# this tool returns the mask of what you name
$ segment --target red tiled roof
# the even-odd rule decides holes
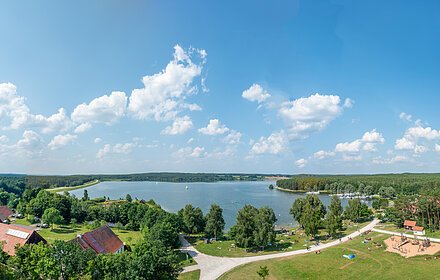
[[[15,246],[18,244],[20,247],[27,243],[36,243],[41,241],[45,243],[47,242],[36,232],[34,228],[20,225],[6,224],[0,223],[0,240],[3,244],[3,250],[10,255],[15,255]]]
[[[6,206],[0,206],[0,221],[2,220],[6,220],[7,218],[13,214],[13,212]]]
[[[416,221],[406,220],[404,222],[404,226],[412,227],[416,226]]]
[[[80,235],[72,241],[79,243],[81,248],[86,249],[92,249],[96,254],[107,253],[114,253],[118,251],[124,244],[118,237],[107,225],[101,227],[90,232],[87,232],[82,235]]]
[[[424,229],[424,227],[418,226],[414,226],[413,229],[415,231],[423,231]]]

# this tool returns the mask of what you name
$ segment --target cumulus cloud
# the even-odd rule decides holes
[[[286,150],[288,144],[288,140],[284,132],[283,131],[279,132],[275,132],[273,133],[268,137],[262,137],[255,143],[253,145],[250,151],[251,156],[252,155],[267,154],[278,154]]]
[[[98,137],[94,139],[94,143],[97,144],[101,143],[102,141],[102,139]]]
[[[242,96],[244,98],[250,101],[256,101],[259,103],[261,103],[268,99],[271,95],[258,84],[255,84],[255,83],[247,89],[243,91]]]
[[[74,110],[71,115],[72,120],[77,123],[101,123],[105,124],[110,125],[114,123],[124,116],[126,111],[127,97],[124,92],[115,91],[108,95],[104,95],[100,97],[93,99],[89,104],[83,103],[77,106]]]
[[[372,163],[375,164],[391,164],[400,163],[408,161],[408,158],[404,156],[400,155],[398,155],[390,158],[386,158],[378,157],[374,159],[373,159]]]
[[[234,130],[230,130],[232,131],[225,137],[224,137],[222,141],[230,145],[234,145],[239,143],[242,135],[240,132]]]
[[[423,127],[419,121],[417,126],[408,128],[405,132],[402,138],[396,139],[394,147],[397,150],[403,150],[412,151],[416,154],[424,153],[429,150],[426,146],[417,143],[420,141],[432,141],[440,139],[440,131],[429,127]]]
[[[68,134],[64,135],[56,135],[51,141],[48,145],[48,146],[51,150],[55,150],[65,146],[73,142],[77,139],[77,136],[75,135]]]
[[[22,140],[21,138],[16,144],[11,147],[12,150],[18,150],[18,152],[23,152],[26,154],[31,156],[36,154],[40,154],[42,151],[44,147],[44,141],[40,135],[34,131],[30,130],[25,130],[22,136]]]
[[[197,88],[194,84],[194,80],[201,75],[204,62],[206,55],[206,51],[190,49],[188,52],[178,45],[174,46],[174,59],[168,63],[165,69],[159,73],[149,76],[144,76],[142,80],[144,87],[140,89],[133,90],[129,100],[128,110],[131,116],[139,120],[152,119],[158,121],[167,121],[175,118],[182,107],[185,107],[185,98],[193,94],[197,94]],[[195,50],[201,59],[202,57],[202,62],[198,64],[194,63],[192,59]],[[187,105],[189,109],[197,110],[200,108],[194,104]]]
[[[45,133],[61,132],[65,132],[72,128],[74,125],[70,118],[67,116],[66,111],[64,108],[60,108],[57,113],[54,114],[47,118],[41,115],[31,116],[31,117],[36,125],[37,126],[41,126],[42,128],[42,132]]]
[[[300,159],[296,161],[295,160],[295,165],[300,168],[301,168],[305,167],[308,161],[306,159],[302,158]]]
[[[132,150],[138,145],[135,143],[119,143],[114,145],[106,144],[100,149],[98,151],[96,155],[97,159],[101,159],[110,154],[128,154],[132,152]]]
[[[182,134],[184,133],[193,127],[193,124],[191,119],[188,115],[183,117],[178,117],[176,118],[171,126],[167,126],[164,130],[162,130],[161,134],[174,135]]]
[[[76,127],[74,131],[76,133],[83,133],[91,129],[92,127],[92,125],[88,122],[84,123],[83,123]]]
[[[361,150],[369,152],[373,152],[376,151],[376,144],[384,144],[385,140],[381,133],[377,132],[374,128],[373,130],[365,132],[362,137],[351,142],[338,143],[335,148],[334,152],[347,153],[359,153]]]
[[[181,158],[200,158],[205,157],[208,155],[204,147],[200,147],[198,146],[194,148],[188,147],[182,148],[176,151],[176,153],[174,153],[175,156]]]
[[[313,157],[316,159],[323,159],[327,157],[331,157],[335,156],[335,152],[331,151],[327,151],[321,150],[319,151],[314,153]]]
[[[289,139],[305,139],[312,133],[321,130],[342,113],[343,109],[343,105],[341,103],[340,97],[335,95],[322,95],[317,93],[308,97],[300,98],[295,100],[282,103],[278,113],[284,120],[288,128]]]
[[[224,125],[217,119],[211,119],[208,124],[207,127],[200,128],[198,131],[203,134],[208,135],[218,135],[223,134],[229,131],[229,128],[228,128]]]

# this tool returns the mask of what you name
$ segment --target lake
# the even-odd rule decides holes
[[[235,222],[237,211],[246,204],[250,204],[256,207],[267,206],[273,208],[278,220],[276,225],[284,225],[291,226],[297,224],[290,215],[289,211],[295,199],[306,196],[301,194],[280,191],[275,189],[271,190],[267,187],[271,184],[275,185],[275,182],[265,181],[256,181],[246,182],[242,181],[226,182],[204,183],[189,183],[147,182],[146,181],[138,182],[108,181],[110,182],[102,182],[98,184],[87,188],[89,197],[93,198],[106,196],[114,199],[125,198],[126,194],[130,194],[134,200],[135,198],[147,200],[152,199],[157,203],[165,210],[171,212],[176,212],[182,208],[187,204],[191,204],[196,207],[200,207],[206,215],[212,203],[216,203],[223,208],[223,213],[226,224],[226,229],[229,229]],[[327,206],[330,202],[331,197],[327,195],[319,195],[322,202]],[[69,192],[78,197],[82,197],[85,189],[79,189]],[[345,207],[347,204],[347,200],[343,199],[341,204]]]

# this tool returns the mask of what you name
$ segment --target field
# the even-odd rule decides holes
[[[179,275],[178,280],[199,280],[200,276],[200,270],[197,270],[193,271],[185,273]]]
[[[245,249],[236,247],[234,240],[216,241],[206,245],[202,240],[196,241],[195,246],[198,251],[209,255],[225,257],[242,257],[262,255],[303,249],[308,245],[313,245],[314,242],[309,240],[304,234],[302,230],[296,229],[294,235],[290,236],[283,234],[278,234],[274,245],[266,247],[264,251],[252,251],[246,252]],[[347,228],[339,234],[343,236],[347,235],[368,224],[369,222],[356,224],[347,224]],[[326,243],[325,231],[320,231],[320,239],[322,243]]]
[[[349,242],[324,250],[319,254],[312,253],[305,255],[271,260],[252,263],[239,267],[227,273],[220,278],[221,280],[238,279],[260,279],[256,272],[260,266],[267,266],[269,270],[269,279],[336,279],[340,280],[349,279],[434,279],[438,276],[438,271],[440,267],[440,259],[436,259],[432,258],[428,260],[423,256],[406,259],[399,255],[393,253],[385,252],[384,246],[380,247],[373,246],[371,243],[367,244],[362,243],[362,237],[358,237]],[[367,236],[372,238],[374,242],[381,244],[389,236],[377,233],[371,233]],[[349,260],[343,257],[344,254],[355,254],[356,256],[353,260]]]

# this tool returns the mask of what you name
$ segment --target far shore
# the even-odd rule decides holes
[[[78,189],[85,188],[95,185],[101,182],[100,180],[92,180],[94,181],[87,182],[81,185],[69,187],[61,187],[49,189],[46,191],[53,192],[61,192],[74,190]]]
[[[300,194],[304,194],[310,191],[304,190],[293,190],[277,187],[279,186],[275,186],[275,189],[286,192],[296,193]],[[330,192],[326,190],[320,190],[319,193],[322,194],[330,194]]]

